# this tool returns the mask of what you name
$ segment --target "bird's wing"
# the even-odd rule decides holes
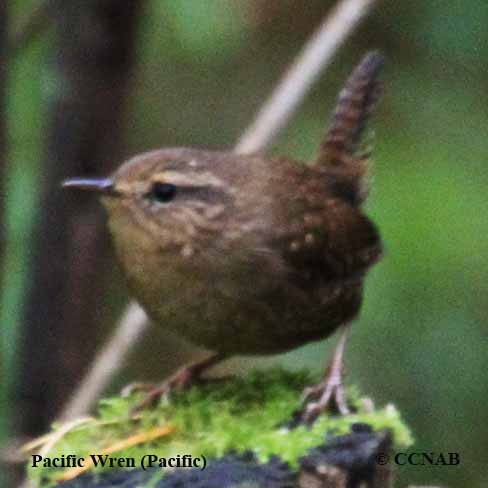
[[[311,287],[349,280],[356,280],[361,279],[365,271],[378,260],[381,254],[381,243],[377,229],[371,221],[357,211],[355,207],[338,199],[327,199],[320,208],[310,208],[306,211],[301,213],[296,220],[291,219],[274,244],[282,249],[282,258],[288,270],[303,287]]]

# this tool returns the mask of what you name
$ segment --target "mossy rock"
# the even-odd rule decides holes
[[[140,467],[140,460],[147,454],[154,455],[160,458],[188,454],[209,459],[220,458],[229,452],[242,453],[252,451],[259,462],[267,462],[274,456],[287,463],[292,469],[297,467],[299,459],[311,449],[323,444],[327,436],[335,436],[348,433],[354,423],[368,424],[375,431],[390,431],[395,449],[408,447],[412,442],[409,430],[402,421],[398,412],[392,405],[371,412],[355,389],[348,390],[348,400],[357,412],[347,416],[320,416],[311,427],[302,426],[292,429],[283,427],[297,408],[302,391],[306,386],[315,383],[309,372],[292,372],[281,369],[255,371],[243,378],[238,377],[221,382],[208,382],[172,396],[170,400],[163,400],[156,408],[144,410],[136,421],[129,416],[130,409],[141,397],[137,393],[127,398],[115,397],[101,400],[95,418],[67,432],[50,450],[45,456],[51,459],[72,453],[79,458],[89,458],[91,454],[102,454],[106,448],[140,433],[153,431],[157,427],[169,426],[171,430],[168,434],[144,443],[114,451],[110,457],[134,459],[135,467]],[[33,469],[30,457],[27,473],[36,486],[52,486],[67,469],[39,466]],[[91,469],[107,471],[107,467]],[[55,425],[53,431],[60,428]]]

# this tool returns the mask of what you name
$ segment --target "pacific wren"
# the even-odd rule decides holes
[[[383,56],[371,51],[359,64],[340,93],[329,131],[320,147],[314,164],[310,166],[291,159],[184,148],[159,149],[129,159],[108,179],[71,179],[64,186],[99,191],[107,211],[115,248],[132,293],[155,323],[173,331],[193,343],[216,352],[214,356],[179,373],[165,387],[184,381],[219,360],[234,355],[255,355],[279,353],[328,336],[340,326],[346,327],[358,314],[361,303],[365,273],[381,256],[381,244],[377,228],[362,212],[361,206],[367,194],[367,153],[361,150],[361,137],[379,94],[379,74],[383,65]],[[347,412],[341,385],[342,355],[346,336],[344,331],[324,381],[309,391],[309,401],[303,411],[303,418],[309,421],[327,406],[334,406],[343,413]]]

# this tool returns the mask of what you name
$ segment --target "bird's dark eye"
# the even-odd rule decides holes
[[[162,203],[166,203],[172,201],[176,194],[177,187],[171,183],[155,182],[151,188],[151,196],[156,200]]]

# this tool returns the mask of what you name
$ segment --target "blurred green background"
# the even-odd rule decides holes
[[[394,403],[401,410],[416,439],[415,451],[459,452],[460,466],[406,466],[400,469],[401,487],[407,483],[470,487],[485,486],[488,475],[488,380],[488,328],[486,323],[488,287],[488,159],[488,4],[482,0],[398,2],[382,1],[339,52],[271,151],[306,160],[312,157],[323,134],[338,88],[366,50],[378,48],[385,54],[384,95],[374,120],[375,142],[372,191],[366,208],[381,230],[386,248],[385,258],[369,275],[362,315],[354,325],[347,353],[347,382],[356,383],[379,404]],[[214,148],[231,148],[299,49],[333,2],[277,0],[248,0],[171,1],[147,0],[140,20],[127,116],[124,121],[124,150],[127,155],[156,147],[181,145]],[[16,354],[25,286],[29,282],[30,232],[39,210],[37,188],[44,171],[39,161],[46,129],[47,101],[53,86],[47,62],[52,54],[52,34],[48,28],[10,61],[7,96],[8,170],[5,181],[7,242],[0,308],[3,371],[7,380],[1,383],[1,400],[7,412],[15,409],[12,399],[16,378]],[[323,367],[334,340],[313,344],[278,359],[292,366]],[[128,295],[116,270],[104,314],[115,319]],[[12,3],[12,22],[22,17],[36,2],[17,0]],[[153,366],[158,364],[159,352],[146,343],[138,348]],[[119,385],[143,372],[135,355]],[[8,436],[8,415],[0,416],[0,436]],[[84,346],[95,351],[97,343]],[[115,320],[107,320],[107,331]]]

